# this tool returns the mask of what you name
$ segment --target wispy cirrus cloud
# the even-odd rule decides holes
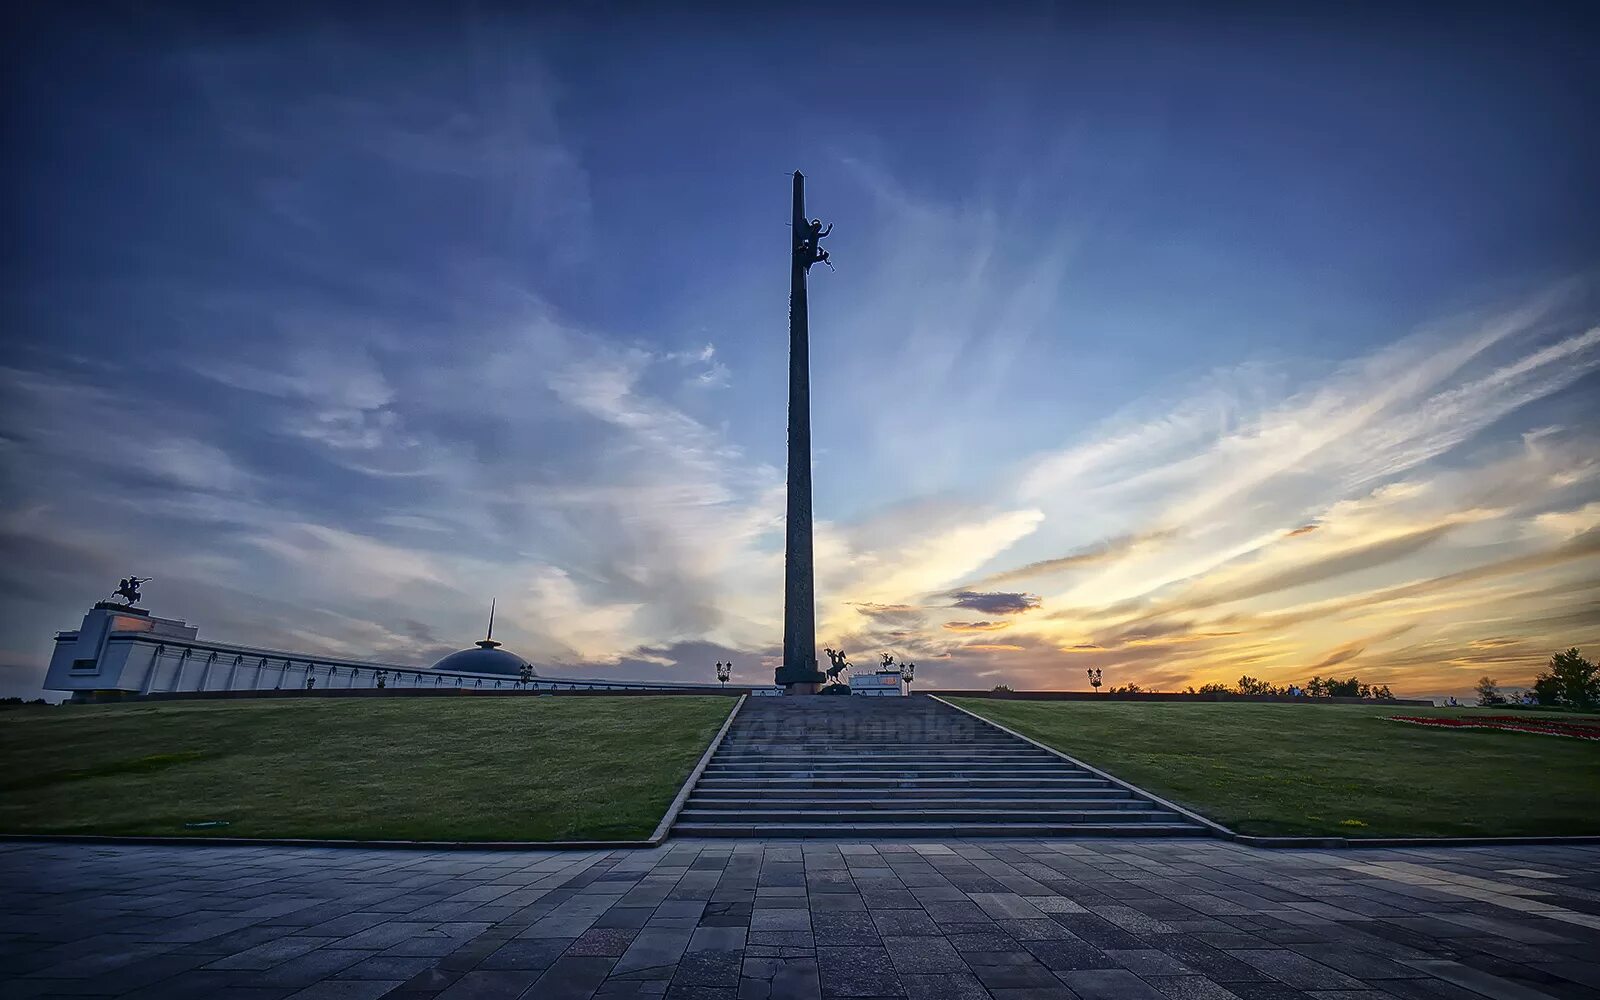
[[[65,150],[92,133],[109,149],[91,174],[48,156],[30,174],[26,287],[0,388],[5,620],[0,650],[48,652],[39,620],[65,625],[119,573],[155,572],[152,598],[219,638],[422,663],[479,635],[488,598],[500,598],[502,636],[545,668],[703,679],[709,662],[734,659],[739,680],[765,680],[781,636],[784,490],[783,237],[786,182],[770,158],[729,137],[755,135],[794,97],[792,66],[708,106],[684,92],[628,90],[662,73],[551,54],[543,22],[470,16],[453,31],[378,36],[345,24],[248,37],[225,29],[94,44],[122,87],[94,92],[71,47],[38,46],[40,92],[62,102],[30,149]],[[1230,202],[1204,156],[1169,157],[1172,124],[1129,129],[1126,107],[1039,112],[993,131],[994,115],[942,104],[938,125],[984,136],[982,157],[928,157],[877,139],[900,128],[851,94],[844,108],[813,92],[815,210],[836,221],[837,271],[812,275],[819,641],[918,658],[927,683],[1063,687],[1094,666],[1150,687],[1341,668],[1407,692],[1462,691],[1486,668],[1526,678],[1551,647],[1600,641],[1595,605],[1600,351],[1592,272],[1505,304],[1410,326],[1427,303],[1393,288],[1433,288],[1428,301],[1460,301],[1493,283],[1477,272],[1449,282],[1406,258],[1458,261],[1473,242],[1455,230],[1309,245],[1297,233],[1330,231],[1298,216],[1334,198],[1295,198],[1282,186],[1303,175],[1324,194],[1342,185],[1278,165]],[[1455,225],[1489,207],[1480,199],[1426,213]],[[728,60],[671,53],[672,63],[715,76]],[[1314,288],[1285,259],[1348,278]],[[1384,206],[1339,203],[1338,218],[1382,219]],[[665,148],[670,162],[643,170],[639,150]],[[1487,225],[1496,244],[1520,215]],[[1010,68],[978,61],[1000,87]]]

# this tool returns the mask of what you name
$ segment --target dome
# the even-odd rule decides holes
[[[432,665],[432,670],[502,675],[518,677],[525,666],[530,668],[530,676],[537,676],[524,658],[507,650],[498,648],[501,644],[491,639],[476,642],[475,648],[465,649],[449,654]]]

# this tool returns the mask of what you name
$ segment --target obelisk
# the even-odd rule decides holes
[[[797,170],[793,175],[788,426],[784,645],[782,665],[776,671],[776,683],[788,694],[813,694],[825,679],[816,661],[813,554],[807,277],[810,265],[827,258],[818,241],[827,232],[809,221],[805,212],[803,175]]]

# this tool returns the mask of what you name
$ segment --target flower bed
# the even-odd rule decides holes
[[[1492,716],[1447,717],[1392,716],[1388,720],[1434,727],[1456,729],[1488,729],[1567,737],[1600,742],[1600,719],[1585,718],[1570,721],[1532,718],[1506,715]]]

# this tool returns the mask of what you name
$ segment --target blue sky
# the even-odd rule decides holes
[[[1553,648],[1600,641],[1596,596],[1599,175],[1593,114],[1600,79],[1574,15],[1535,5],[1508,14],[1118,13],[1041,5],[980,18],[936,6],[913,18],[809,11],[789,18],[591,4],[543,13],[363,17],[285,8],[231,18],[160,6],[19,18],[12,209],[1,386],[0,687],[32,692],[51,637],[130,571],[156,576],[147,603],[219,639],[419,663],[475,638],[491,595],[499,597],[506,641],[552,672],[704,679],[713,660],[732,656],[743,680],[767,679],[780,636],[788,172],[804,169],[838,269],[811,278],[820,639],[865,660],[891,647],[940,685],[1078,686],[1083,667],[1164,688],[1251,673],[1285,681],[1335,666],[1416,694],[1467,690],[1483,671],[1523,684]]]

